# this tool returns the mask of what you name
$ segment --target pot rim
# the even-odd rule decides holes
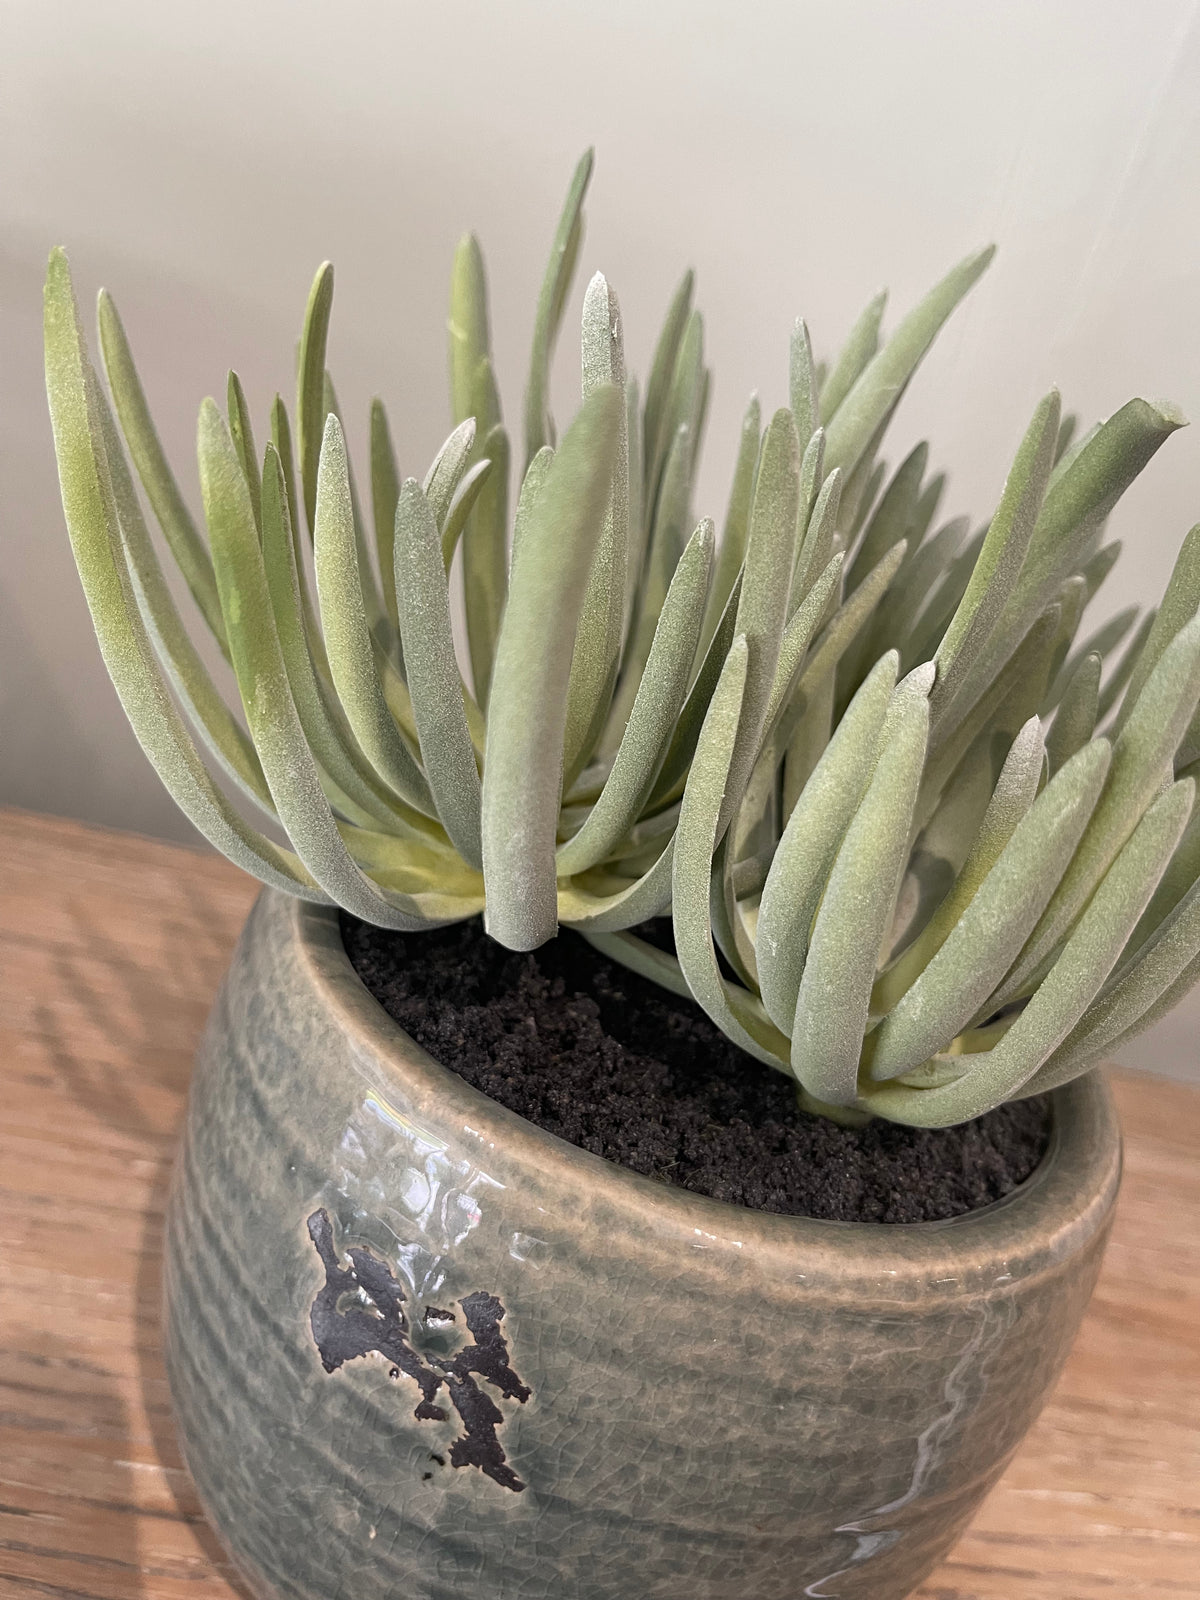
[[[653,1208],[656,1234],[673,1234],[692,1259],[699,1250],[712,1257],[753,1255],[758,1264],[794,1282],[799,1275],[816,1291],[823,1283],[843,1297],[849,1277],[872,1282],[887,1302],[929,1297],[940,1281],[951,1299],[965,1289],[1028,1281],[1081,1249],[1110,1220],[1121,1173],[1121,1140],[1111,1094],[1101,1071],[1094,1071],[1051,1093],[1053,1115],[1049,1146],[1036,1171],[1008,1196],[952,1219],[900,1224],[840,1221],[757,1211],[659,1182],[571,1144],[494,1101],[432,1056],[396,1023],[363,984],[344,949],[337,910],[265,889],[255,913],[282,911],[295,958],[315,998],[340,1033],[350,1041],[356,1059],[396,1086],[428,1122],[435,1117],[485,1152],[501,1148],[507,1173],[518,1178],[522,1170],[579,1200],[580,1209],[603,1213],[606,1227],[631,1237],[644,1232],[647,1212]],[[800,1256],[814,1269],[811,1274],[794,1271]]]

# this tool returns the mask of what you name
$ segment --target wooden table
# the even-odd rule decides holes
[[[164,1191],[197,1035],[256,886],[223,859],[59,820],[0,810],[0,1506],[0,1594],[7,1600],[225,1600],[241,1591],[199,1509],[174,1439],[159,1343],[159,1255]],[[1115,1080],[1127,1135],[1127,1178],[1103,1277],[1073,1356],[1045,1412],[966,1537],[919,1593],[920,1600],[1115,1600],[1119,1596],[1200,1597],[1200,1090],[1126,1075]]]

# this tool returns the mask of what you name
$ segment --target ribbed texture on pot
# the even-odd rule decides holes
[[[167,1348],[172,1390],[187,1459],[212,1518],[257,1594],[275,1600],[391,1600],[793,1600],[803,1595],[901,1600],[946,1551],[1023,1436],[1059,1370],[1095,1282],[1119,1177],[1119,1141],[1106,1089],[1095,1075],[1056,1094],[1053,1146],[1034,1178],[1006,1202],[946,1224],[893,1227],[828,1223],[749,1212],[650,1182],[543,1134],[428,1059],[367,995],[341,950],[335,915],[265,891],[248,923],[201,1049],[167,1225]],[[306,1225],[325,1211],[341,1271],[357,1247],[403,1290],[411,1362],[434,1381],[444,1420],[415,1418],[419,1383],[377,1353],[325,1370],[309,1318],[327,1274]],[[502,1419],[489,1425],[503,1465],[453,1465],[465,1429],[444,1370],[471,1342],[464,1299],[495,1296],[512,1384],[507,1395],[477,1372],[468,1379]],[[346,1289],[333,1312],[373,1309]]]

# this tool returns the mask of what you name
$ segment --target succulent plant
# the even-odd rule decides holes
[[[399,477],[384,405],[371,405],[369,522],[360,505],[326,362],[333,271],[317,272],[300,337],[295,423],[277,396],[260,456],[239,378],[230,373],[226,415],[208,398],[200,408],[198,456],[207,538],[194,522],[159,443],[119,315],[102,292],[98,336],[112,404],[90,365],[63,252],[52,253],[46,289],[47,380],[67,526],[105,661],[137,736],[175,800],[214,845],[269,885],[408,931],[484,913],[489,933],[513,949],[530,949],[570,925],[605,952],[698,1003],[749,1054],[796,1077],[804,1103],[829,1115],[944,1126],[1067,1081],[1164,1012],[1200,975],[1200,825],[1192,810],[1200,743],[1200,527],[1190,532],[1158,613],[1123,612],[1076,646],[1082,614],[1120,552],[1102,539],[1111,507],[1182,419],[1171,407],[1134,400],[1076,441],[1054,391],[1037,406],[990,520],[936,522],[944,485],[921,443],[889,474],[879,451],[896,403],[938,330],[987,265],[990,250],[963,261],[881,343],[882,295],[871,301],[829,369],[816,365],[803,321],[791,336],[788,403],[763,428],[756,398],[745,412],[722,537],[692,507],[710,381],[689,272],[670,304],[643,395],[626,369],[619,304],[600,273],[582,302],[582,406],[559,444],[548,406],[549,370],[582,238],[590,153],[575,172],[537,304],[525,401],[520,489],[509,530],[510,447],[492,366],[483,258],[473,237],[457,247],[448,320],[453,430],[422,480]],[[226,704],[180,618],[149,534],[126,451],[175,561],[236,679],[245,726]],[[469,684],[460,672],[451,623],[451,586],[461,572]],[[246,819],[209,768],[288,836],[290,849]],[[675,954],[633,930],[670,912]]]

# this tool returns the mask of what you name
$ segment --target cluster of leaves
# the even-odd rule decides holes
[[[112,404],[90,365],[63,253],[51,255],[46,294],[47,379],[67,524],[105,661],[143,748],[186,814],[216,846],[268,884],[402,930],[485,914],[489,933],[513,949],[535,948],[565,923],[620,960],[697,1001],[739,1046],[797,1079],[806,1103],[831,1113],[941,1126],[1066,1081],[1168,1009],[1200,974],[1200,822],[1193,816],[1194,766],[1200,759],[1200,528],[1188,536],[1161,609],[1140,623],[1130,609],[1075,645],[1083,612],[1118,556],[1102,531],[1115,502],[1182,418],[1136,399],[1076,442],[1053,392],[1038,405],[989,522],[936,521],[943,487],[921,444],[889,475],[879,449],[906,383],[944,322],[987,265],[989,250],[960,263],[881,343],[882,295],[871,302],[828,370],[816,365],[803,321],[791,338],[789,403],[762,426],[757,399],[746,410],[722,538],[692,508],[709,383],[690,273],[671,302],[644,392],[626,371],[618,300],[598,273],[583,299],[581,409],[558,445],[548,403],[550,363],[580,246],[590,155],[577,168],[538,300],[525,401],[521,482],[509,533],[510,444],[492,366],[483,257],[468,237],[454,259],[449,332],[454,429],[422,480],[400,479],[383,404],[370,410],[370,521],[361,510],[325,359],[333,272],[317,272],[300,339],[295,424],[278,396],[261,456],[240,382],[230,373],[226,414],[204,401],[197,444],[207,538],[194,522],[160,446],[116,308],[101,294],[98,336]],[[245,725],[227,706],[181,620],[149,535],[133,473],[237,683]],[[451,583],[461,574],[470,683],[463,681],[451,631]],[[291,847],[251,824],[210,770],[281,828]],[[632,930],[669,912],[674,955]]]

